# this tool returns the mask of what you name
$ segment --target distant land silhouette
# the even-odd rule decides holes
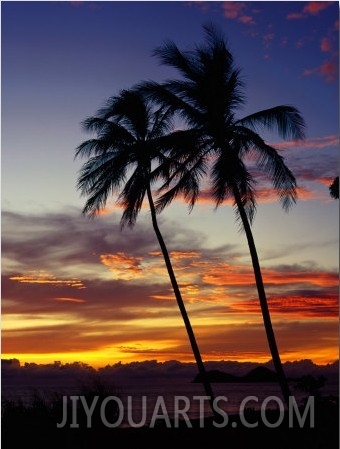
[[[244,376],[237,376],[218,370],[214,370],[208,371],[207,376],[209,381],[213,383],[224,383],[233,382],[231,383],[240,382],[277,382],[277,374],[273,371],[268,368],[263,366],[260,366],[253,369]],[[194,379],[193,382],[201,382],[201,377],[199,373]]]
[[[150,381],[156,381],[177,379],[186,382],[201,381],[197,376],[197,368],[194,362],[180,362],[176,360],[161,362],[154,360],[149,360],[138,362],[123,363],[119,362],[99,368],[94,368],[88,364],[82,362],[62,363],[58,361],[48,364],[22,363],[17,359],[1,359],[1,365],[2,385],[9,387],[22,384],[29,384],[38,386],[43,383],[44,385],[69,383],[74,378],[78,382],[98,374],[104,380],[108,379],[112,380],[118,385],[129,381],[133,384],[146,379]],[[276,382],[276,376],[272,362],[262,363],[227,361],[205,361],[206,368],[213,382]],[[339,369],[339,360],[325,365],[318,365],[307,359],[285,363],[284,367],[287,377],[291,380],[295,380],[309,374],[316,377],[323,376],[332,381],[338,383]]]

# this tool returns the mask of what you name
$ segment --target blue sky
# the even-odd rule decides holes
[[[96,352],[104,358],[116,357],[117,347],[142,347],[141,351],[121,351],[119,357],[146,358],[149,350],[162,360],[168,357],[189,358],[185,337],[179,332],[171,343],[165,335],[154,345],[152,336],[141,331],[143,325],[137,315],[124,322],[124,299],[131,297],[130,312],[136,305],[136,298],[131,292],[140,285],[145,289],[143,296],[157,316],[150,326],[157,329],[159,304],[151,301],[152,296],[167,296],[167,278],[162,281],[162,294],[147,291],[155,282],[146,275],[127,279],[123,269],[113,274],[112,264],[145,273],[143,265],[159,269],[151,258],[144,260],[146,252],[158,251],[149,226],[148,211],[143,211],[135,230],[118,233],[119,210],[114,209],[110,215],[89,222],[79,214],[84,202],[75,188],[80,162],[73,159],[75,148],[87,137],[80,128],[81,121],[95,112],[109,96],[142,80],[162,81],[175,73],[160,65],[151,52],[166,39],[173,39],[183,50],[202,40],[202,24],[212,21],[224,31],[246,84],[247,103],[239,116],[281,104],[292,104],[300,110],[307,124],[305,143],[281,143],[275,135],[264,136],[281,150],[298,181],[299,201],[288,215],[271,198],[260,201],[254,227],[254,234],[264,269],[268,269],[268,280],[275,273],[306,276],[289,296],[318,299],[320,317],[303,321],[303,311],[295,318],[303,329],[314,329],[317,341],[305,344],[306,353],[316,360],[325,360],[335,354],[337,343],[334,309],[324,317],[321,298],[335,298],[334,274],[338,272],[338,202],[329,197],[328,185],[339,172],[338,51],[339,15],[337,2],[90,2],[29,2],[3,1],[1,5],[2,21],[2,218],[4,323],[9,317],[9,330],[3,334],[5,352],[10,355],[21,354],[29,360],[42,353],[53,358],[55,353],[73,356],[73,352],[94,362]],[[249,267],[250,263],[244,235],[238,232],[231,206],[225,205],[215,212],[213,204],[201,201],[189,216],[182,202],[174,203],[160,218],[172,250],[186,252],[186,265],[194,270],[183,282],[185,288],[198,289],[206,300],[193,305],[193,314],[197,310],[198,327],[202,326],[202,345],[206,357],[214,357],[213,320],[203,323],[203,306],[212,307],[212,277],[205,279],[195,270],[218,259],[219,267]],[[90,318],[100,291],[117,287],[119,323],[131,329],[132,341],[108,333],[103,322],[110,297],[102,292],[103,301],[98,306],[96,321]],[[233,358],[245,359],[256,353],[265,358],[268,353],[261,336],[260,320],[238,310],[238,319],[233,323],[235,336],[246,322],[252,323],[256,344],[252,350],[233,348]],[[276,317],[287,359],[303,353],[303,345],[293,352],[285,311],[280,310]],[[73,349],[59,341],[64,327],[75,323],[82,327]],[[229,305],[230,298],[223,296],[231,287],[215,275],[217,294],[226,301],[221,306]],[[50,351],[39,343],[42,333],[49,335],[49,329],[55,333],[56,343]],[[86,326],[96,325],[99,329],[91,332],[101,337],[87,347]],[[274,298],[285,295],[285,283],[279,284],[270,291]],[[78,280],[85,288],[78,290],[66,283],[69,279]],[[311,280],[313,273],[330,281],[315,285]],[[225,351],[218,345],[217,357],[228,357],[229,346]],[[67,307],[87,305],[72,316]],[[31,322],[37,310],[41,311],[41,321]],[[56,293],[53,280],[65,281]],[[128,244],[133,235],[141,248]],[[211,314],[219,313],[216,300]],[[162,327],[171,329],[173,325],[167,320]],[[28,337],[27,329],[34,329],[34,337]],[[64,317],[74,316],[71,324]],[[188,255],[191,251],[197,251],[198,256]],[[176,329],[182,324],[174,320]],[[26,338],[27,346],[20,346]],[[111,236],[109,230],[118,234]]]

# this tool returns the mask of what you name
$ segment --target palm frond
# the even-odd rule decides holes
[[[107,153],[110,150],[111,146],[111,141],[105,141],[102,139],[89,139],[89,140],[82,142],[76,149],[74,158],[87,158],[92,156],[93,155],[98,155]]]
[[[184,199],[189,205],[189,211],[191,211],[196,202],[200,192],[200,187],[202,180],[207,175],[207,167],[206,154],[197,152],[187,152],[184,160],[179,162],[177,158],[168,158],[168,165],[165,164],[168,177],[163,177],[164,181],[158,192],[166,191],[155,202],[156,211],[159,213],[182,193]],[[164,170],[163,166],[158,169],[160,170]]]
[[[283,105],[260,111],[238,120],[237,124],[249,127],[257,132],[262,128],[277,132],[283,139],[290,140],[301,140],[305,138],[305,122],[300,112],[295,107],[288,105]]]
[[[148,138],[151,139],[155,139],[165,137],[171,132],[174,126],[173,112],[171,107],[159,107],[153,112],[150,127]]]
[[[136,89],[130,91],[124,90],[117,95],[109,98],[105,105],[97,112],[97,116],[87,118],[83,123],[84,130],[96,132],[97,138],[87,140],[77,147],[75,157],[88,158],[81,169],[77,186],[83,196],[88,196],[83,212],[93,215],[104,207],[109,195],[117,195],[117,202],[124,209],[121,221],[121,226],[128,225],[133,227],[140,211],[147,186],[156,179],[155,175],[151,175],[151,165],[160,162],[164,156],[163,143],[167,134],[171,132],[173,125],[171,108],[161,106],[157,108]]]
[[[153,52],[153,56],[155,56],[159,59],[162,64],[170,66],[176,69],[181,73],[184,78],[188,79],[193,80],[197,79],[198,73],[198,69],[196,61],[194,57],[194,53],[189,51],[184,52],[180,51],[176,44],[170,40],[165,40],[161,46],[157,46]]]
[[[85,214],[94,215],[104,208],[107,201],[108,196],[115,193],[116,190],[118,190],[125,179],[126,171],[126,164],[117,161],[117,157],[113,157],[110,153],[105,155],[95,156],[89,159],[82,167],[77,183],[77,187],[80,191],[82,196],[88,196],[83,212]]]
[[[267,145],[261,148],[261,155],[256,161],[258,166],[269,179],[270,179],[282,205],[283,209],[287,211],[296,203],[297,193],[296,186],[297,188],[296,180],[293,174],[286,165],[282,156],[278,154],[276,150]]]
[[[295,204],[297,196],[296,183],[296,179],[285,163],[284,159],[275,148],[265,143],[263,139],[258,134],[247,128],[238,127],[239,135],[238,133],[237,144],[241,155],[251,152],[257,166],[261,171],[270,181],[282,205],[283,209],[287,211],[291,206]]]
[[[214,163],[211,172],[212,190],[212,197],[215,199],[216,207],[218,207],[226,200],[230,199],[234,200],[235,196],[235,189],[236,189],[241,198],[243,206],[247,214],[250,223],[252,223],[256,209],[256,198],[255,181],[247,169],[243,162],[238,156],[238,150],[231,147],[220,152]],[[236,217],[239,217],[239,211],[235,206]]]
[[[89,131],[97,133],[97,138],[100,139],[101,138],[105,140],[112,139],[113,141],[116,140],[117,142],[121,141],[132,142],[131,132],[119,123],[106,119],[95,116],[96,117],[90,117],[86,119],[82,122],[82,126],[85,131]]]
[[[135,225],[137,218],[142,206],[146,191],[146,187],[149,182],[148,176],[146,176],[146,173],[143,168],[137,166],[134,171],[129,178],[120,194],[118,198],[118,203],[123,209],[123,213],[121,219],[121,227],[122,229],[127,225],[132,228]]]

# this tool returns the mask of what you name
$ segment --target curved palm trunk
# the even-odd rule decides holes
[[[275,369],[277,374],[283,397],[287,405],[289,405],[289,401],[290,391],[280,358],[272,325],[266,296],[261,270],[256,248],[250,225],[246,213],[244,209],[238,189],[234,186],[233,192],[240,215],[247,239],[253,266],[257,289],[262,313],[266,334]]]
[[[200,376],[201,377],[206,395],[210,398],[209,402],[213,413],[216,418],[217,415],[213,406],[214,396],[211,385],[207,378],[207,375],[196,340],[188,315],[183,301],[175,275],[173,270],[168,251],[158,225],[155,208],[151,192],[150,185],[147,188],[147,195],[150,207],[153,227],[157,237],[171,282],[178,306],[180,310],[191,345],[192,351],[194,355]]]

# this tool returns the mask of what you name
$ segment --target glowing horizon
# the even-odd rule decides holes
[[[103,350],[102,352],[98,351],[94,353],[83,352],[72,354],[63,353],[47,354],[2,354],[2,359],[15,359],[19,360],[22,366],[26,363],[47,364],[52,364],[56,361],[60,361],[62,364],[78,362],[87,364],[96,369],[104,367],[108,365],[113,365],[120,362],[126,364],[133,362],[141,362],[155,360],[158,362],[165,362],[173,360],[183,363],[195,363],[193,356],[187,356],[182,359],[178,357],[176,358],[160,356],[154,358],[151,353],[149,357],[137,357],[128,353],[117,351],[117,355],[112,357],[108,351]],[[281,354],[281,359],[282,363],[289,362],[296,362],[307,359],[318,365],[326,365],[331,364],[339,360],[339,354],[335,351],[330,351],[320,355],[319,351],[307,353]],[[202,362],[221,361],[252,362],[253,363],[266,363],[271,360],[269,350],[267,354],[261,354],[255,353],[241,358],[235,355],[224,358],[219,356],[204,358]]]

